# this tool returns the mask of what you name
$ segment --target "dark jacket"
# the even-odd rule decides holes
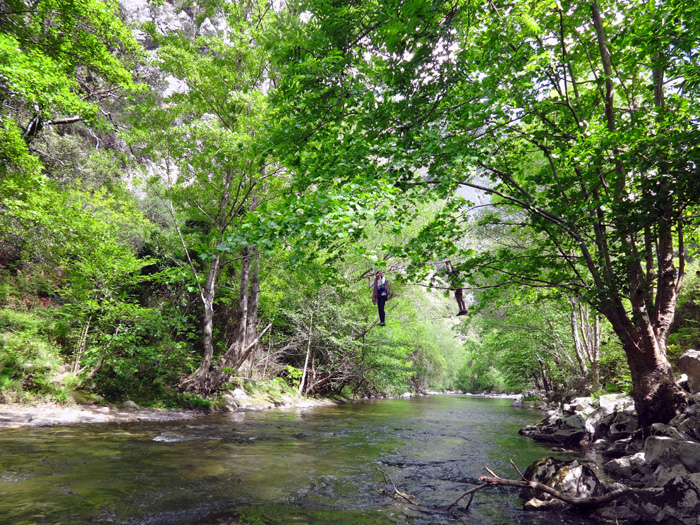
[[[378,279],[376,276],[373,283],[373,297],[372,295],[373,304],[377,304],[378,299],[379,295],[379,289],[378,291],[379,286]],[[390,293],[389,284],[385,277],[383,277],[386,295],[387,299],[388,299]]]

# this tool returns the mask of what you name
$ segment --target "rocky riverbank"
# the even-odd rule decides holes
[[[522,434],[557,448],[579,448],[590,458],[589,462],[563,462],[548,458],[538,461],[527,470],[525,476],[528,480],[543,483],[569,497],[582,498],[597,498],[618,490],[623,495],[605,504],[589,505],[588,511],[605,522],[620,524],[698,524],[700,513],[700,391],[690,393],[688,408],[667,424],[656,423],[648,429],[639,428],[631,398],[617,395],[602,396],[598,401],[587,398],[578,398],[551,412],[541,423],[520,429]],[[545,492],[526,489],[521,494],[527,508],[540,509],[565,505]]]
[[[170,421],[194,419],[207,413],[203,411],[180,409],[164,409],[142,408],[135,405],[117,406],[75,405],[68,406],[51,403],[41,403],[32,405],[16,404],[0,404],[0,429],[27,426],[35,427],[87,423],[100,423],[146,421]]]

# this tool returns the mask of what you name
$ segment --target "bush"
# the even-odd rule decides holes
[[[207,410],[211,409],[212,405],[210,401],[189,393],[183,393],[179,398],[179,406],[190,409],[197,410]]]
[[[60,370],[63,362],[59,355],[60,349],[50,342],[40,331],[43,320],[32,313],[15,311],[6,309],[0,311],[0,391],[5,402],[18,402],[29,401],[39,397],[49,397],[60,402],[68,402],[67,394],[60,389],[59,385],[55,385],[50,381]]]

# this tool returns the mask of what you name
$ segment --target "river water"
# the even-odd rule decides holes
[[[477,493],[469,511],[445,509],[462,494],[477,483],[485,465],[503,477],[518,479],[509,458],[523,470],[536,459],[552,454],[547,448],[517,434],[519,428],[543,418],[539,412],[509,407],[510,400],[441,395],[407,399],[385,400],[303,410],[285,410],[212,416],[187,422],[72,425],[59,427],[0,430],[0,524],[52,523],[189,524],[277,523],[390,524],[468,523],[473,524],[592,524],[580,515],[522,512],[516,489],[488,488]],[[386,494],[394,491],[377,468],[390,475],[398,489],[422,506],[415,506]]]

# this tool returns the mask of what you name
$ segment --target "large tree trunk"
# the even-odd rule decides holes
[[[633,387],[632,394],[639,417],[640,426],[647,427],[656,422],[667,423],[681,411],[687,404],[686,394],[675,381],[671,364],[667,359],[665,341],[657,339],[648,317],[644,320],[639,320],[633,325],[621,303],[615,308],[604,312],[621,340],[631,372]]]
[[[627,312],[620,298],[611,299],[600,310],[609,320],[622,343],[632,375],[633,396],[641,427],[646,427],[656,422],[667,423],[687,405],[685,393],[675,382],[671,365],[666,354],[666,345],[684,270],[681,266],[677,283],[676,277],[672,231],[673,197],[669,192],[668,181],[663,181],[654,193],[655,209],[650,210],[658,232],[656,247],[647,237],[642,254],[637,243],[637,231],[630,229],[630,224],[625,217],[612,226],[626,248],[628,256],[627,271],[631,314]],[[605,88],[603,99],[608,131],[615,132],[616,126],[613,64],[598,2],[594,0],[591,4],[591,13],[600,53],[601,63],[605,76]],[[614,198],[617,204],[621,204],[626,181],[620,148],[613,148],[615,171],[618,175]],[[663,78],[662,61],[655,56],[655,67],[653,73],[655,106],[663,112]],[[656,301],[652,305],[648,276],[652,275],[653,258],[649,250],[656,249]],[[682,235],[679,230],[679,246],[682,246]],[[682,265],[683,255],[681,247],[679,254]],[[593,274],[598,270],[589,264]],[[644,260],[647,266],[646,270],[641,266]]]

